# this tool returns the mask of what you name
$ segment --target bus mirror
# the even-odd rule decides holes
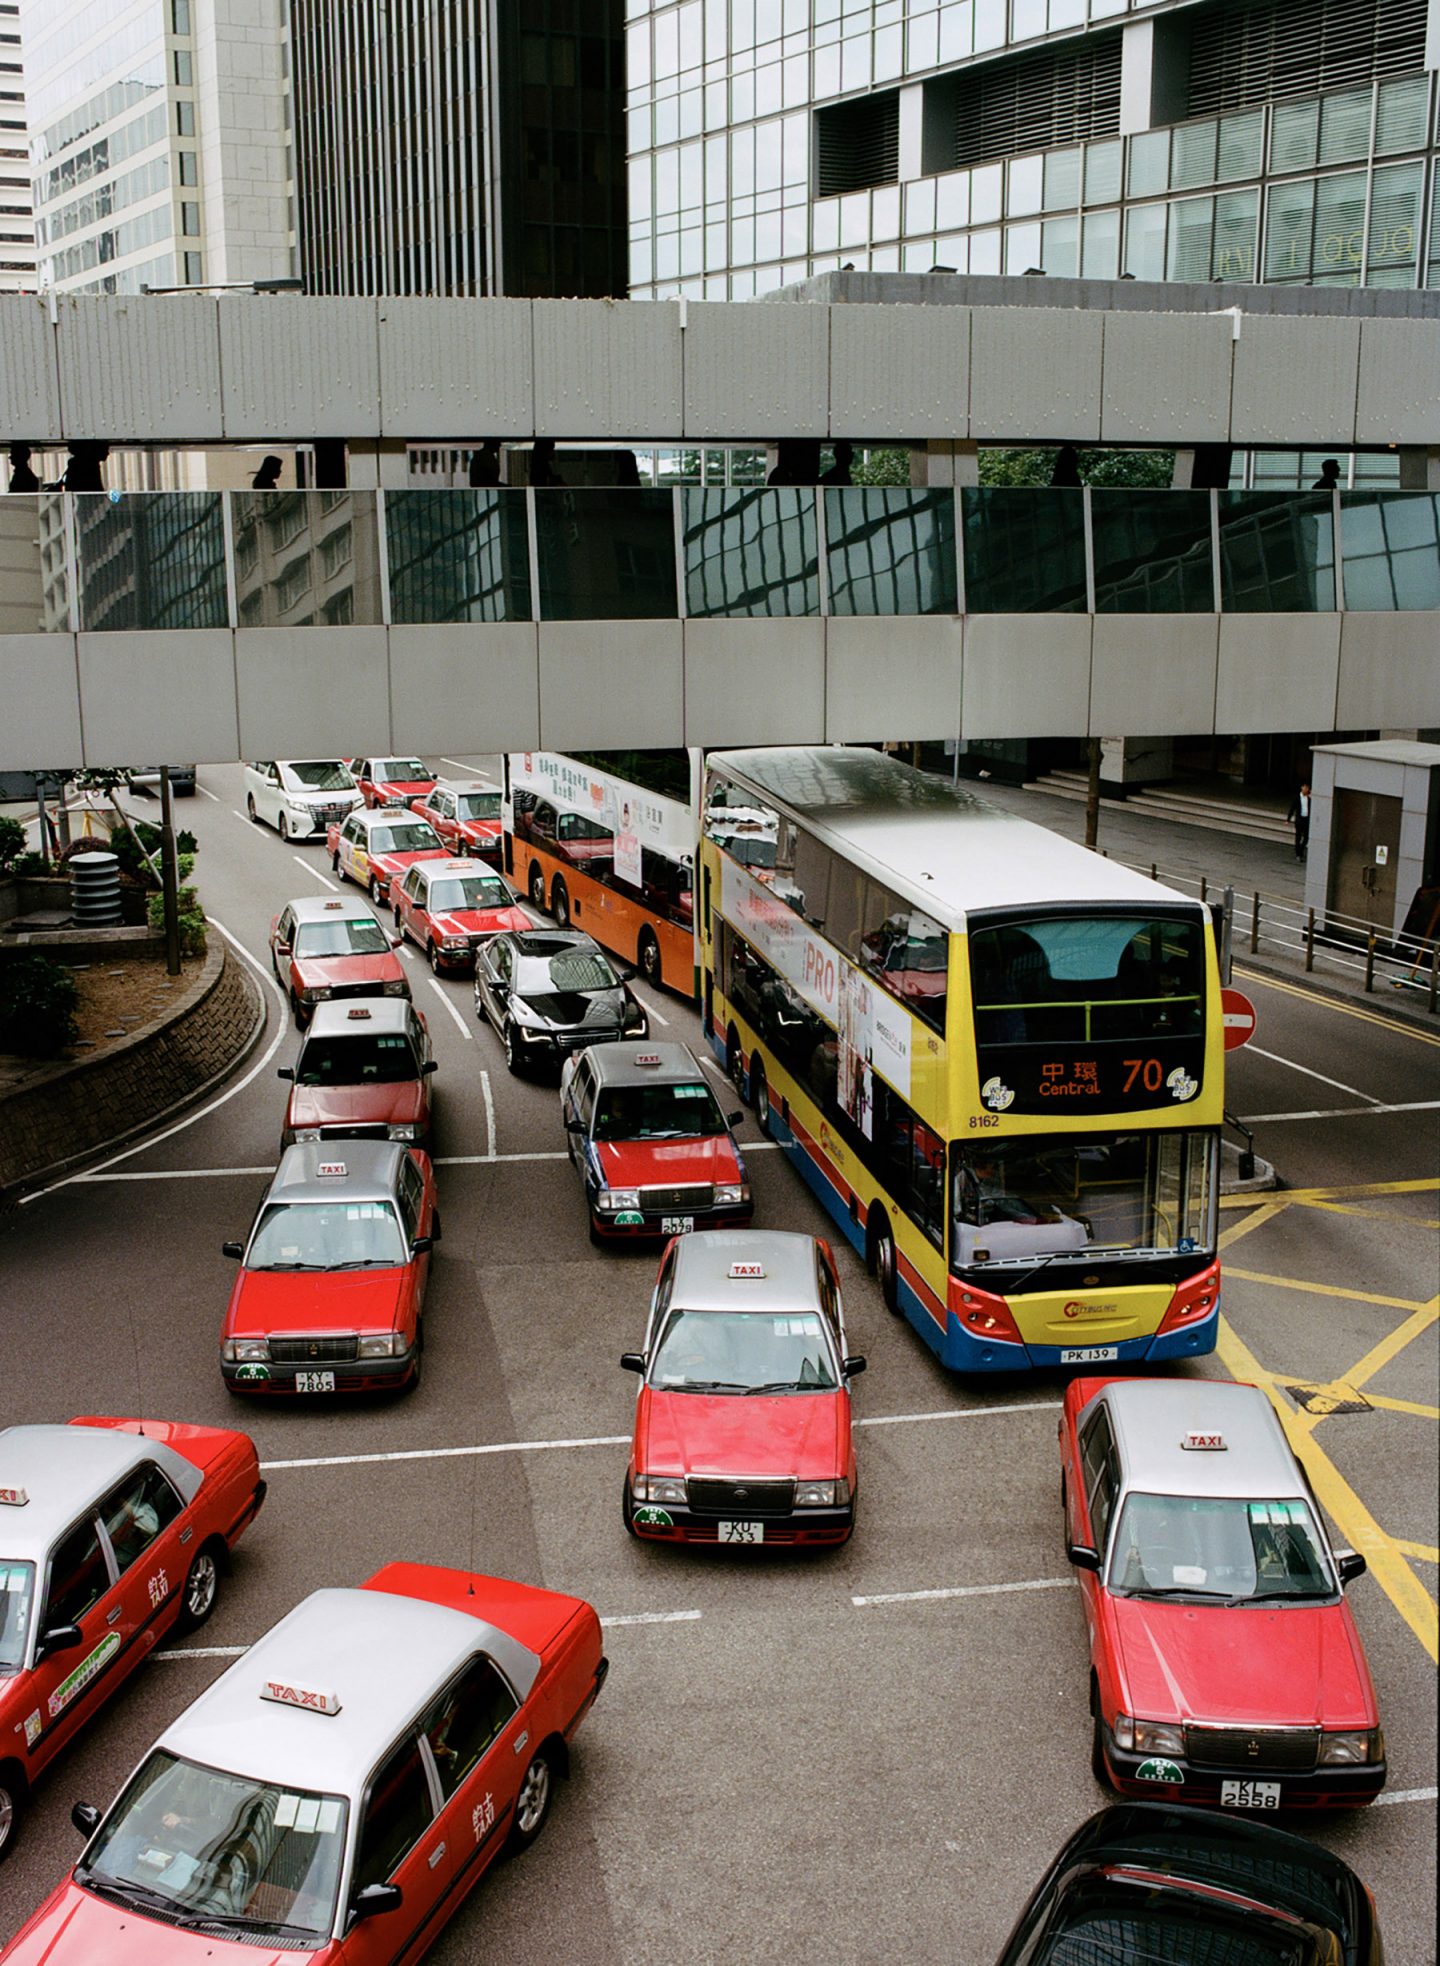
[[[1067,1548],[1068,1558],[1075,1568],[1098,1573],[1101,1567],[1100,1554],[1093,1546],[1077,1542],[1070,1542]]]

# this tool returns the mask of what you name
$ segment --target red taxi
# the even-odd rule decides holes
[[[480,857],[498,866],[502,847],[501,791],[480,782],[437,781],[426,797],[411,799],[412,809],[431,824],[442,841],[458,855]]]
[[[668,1237],[699,1228],[742,1227],[752,1219],[753,1202],[744,1162],[731,1130],[744,1116],[739,1112],[724,1116],[696,1058],[683,1044],[624,1041],[590,1046],[566,1059],[561,1078],[562,1111],[571,1157],[584,1183],[593,1242]]]
[[[398,802],[408,806],[412,800],[425,798],[436,782],[436,776],[423,761],[413,757],[378,756],[351,760],[349,769],[368,807],[375,807]]]
[[[643,1352],[623,1354],[621,1365],[642,1375],[622,1504],[625,1526],[633,1535],[657,1540],[715,1544],[813,1546],[843,1544],[852,1533],[857,1491],[850,1384],[867,1362],[847,1353],[841,1296],[832,1254],[824,1241],[793,1232],[742,1231],[684,1234],[671,1243],[661,1262]]]
[[[410,1002],[372,998],[364,1002],[321,1005],[314,1014],[295,1066],[277,1068],[278,1077],[293,1082],[282,1129],[282,1144],[338,1138],[369,1138],[424,1145],[429,1141],[433,1115],[428,1081],[436,1070],[424,1017]]]
[[[419,1383],[423,1351],[422,1311],[432,1248],[441,1235],[431,1160],[419,1151],[384,1141],[344,1140],[287,1147],[245,1242],[226,1243],[221,1252],[242,1262],[221,1327],[221,1371],[227,1390],[239,1395],[411,1389]]]
[[[318,1004],[332,1000],[380,995],[409,999],[411,990],[393,940],[377,919],[362,906],[339,899],[306,896],[288,902],[272,922],[270,938],[272,965],[299,1027],[306,1025]]]
[[[1332,1550],[1314,1497],[1269,1400],[1259,1388],[1222,1381],[1081,1378],[1068,1387],[1059,1428],[1068,1551],[1079,1577],[1090,1635],[1094,1773],[1126,1795],[1250,1810],[1355,1805],[1372,1801],[1387,1779],[1374,1687],[1343,1587],[1366,1568],[1363,1556]]]
[[[472,968],[479,944],[506,930],[529,930],[532,919],[518,903],[513,891],[500,875],[477,868],[470,859],[424,861],[412,866],[392,887],[395,926],[422,949],[434,970]]]
[[[185,1423],[85,1416],[63,1425],[25,1425],[0,1430],[0,1857],[14,1840],[31,1787],[42,1770],[86,1725],[167,1632],[192,1630],[209,1618],[229,1551],[258,1512],[266,1495],[253,1443],[241,1432]]]
[[[574,1736],[607,1676],[598,1617],[583,1599],[496,1578],[412,1563],[390,1563],[359,1589],[323,1588],[302,1601],[168,1725],[106,1813],[77,1802],[71,1816],[88,1843],[73,1871],[36,1911],[0,1957],[23,1966],[291,1966],[299,1954],[321,1966],[380,1966],[420,1958],[502,1850],[525,1850],[541,1833]]]
[[[335,873],[368,888],[376,907],[391,907],[391,883],[416,861],[451,857],[430,826],[401,806],[374,809],[360,808],[342,823],[327,828],[327,848]]]

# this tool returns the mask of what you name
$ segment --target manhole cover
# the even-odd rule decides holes
[[[1373,1410],[1370,1404],[1357,1389],[1337,1382],[1329,1386],[1288,1385],[1284,1388],[1306,1412],[1319,1416],[1367,1412]]]

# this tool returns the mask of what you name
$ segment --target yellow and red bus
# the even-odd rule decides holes
[[[622,960],[635,963],[647,980],[693,998],[697,991],[693,912],[693,869],[698,827],[699,752],[677,749],[565,754],[548,752],[514,753],[506,756],[501,809],[504,869],[538,908],[548,908],[559,925],[580,927]]]
[[[1217,1205],[1224,1074],[1220,990],[1213,922],[1203,905],[877,751],[836,747],[714,752],[707,759],[698,897],[703,1019],[707,1037],[759,1119],[878,1277],[887,1308],[906,1316],[946,1365],[960,1372],[1151,1362],[1212,1352],[1218,1329]],[[759,864],[733,830],[737,811],[769,845]]]

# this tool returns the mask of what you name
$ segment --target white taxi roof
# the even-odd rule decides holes
[[[704,1079],[704,1074],[693,1052],[683,1042],[640,1040],[615,1042],[590,1047],[586,1054],[592,1064],[597,1082],[603,1086],[674,1082],[691,1082]]]
[[[372,996],[333,999],[316,1005],[303,1042],[307,1044],[315,1038],[389,1036],[408,1033],[414,1013],[409,999],[378,995]]]
[[[690,1232],[678,1238],[672,1304],[686,1310],[746,1310],[792,1312],[815,1310],[819,1306],[816,1240],[806,1233],[768,1230],[719,1230]],[[741,1268],[745,1275],[731,1274]]]
[[[523,1703],[541,1670],[539,1657],[499,1628],[463,1612],[411,1597],[359,1588],[325,1588],[312,1593],[246,1652],[161,1735],[155,1746],[191,1760],[263,1781],[357,1797],[375,1764],[468,1656],[483,1649],[498,1665]],[[334,1698],[339,1711],[317,1712],[261,1696],[267,1682]]]
[[[197,1494],[203,1479],[200,1469],[162,1441],[114,1429],[59,1424],[14,1426],[0,1431],[0,1489],[24,1491],[28,1499],[24,1504],[0,1503],[0,1557],[41,1563],[58,1537],[87,1509],[96,1505],[115,1484],[144,1462],[154,1462],[170,1478],[187,1503]]]
[[[379,920],[363,900],[343,897],[339,899],[308,895],[291,899],[286,906],[298,922],[337,920]]]
[[[418,813],[405,801],[397,801],[391,804],[372,807],[355,807],[341,824],[347,826],[359,823],[366,832],[378,826],[392,826],[403,823],[413,823],[430,829],[430,821]]]
[[[1113,1382],[1101,1395],[1108,1407],[1120,1458],[1122,1487],[1145,1492],[1219,1498],[1308,1498],[1303,1477],[1271,1402],[1260,1388],[1223,1381],[1193,1379],[1147,1380]],[[1223,1449],[1187,1448],[1182,1444],[1191,1433],[1221,1436]],[[1093,1410],[1094,1400],[1085,1407],[1081,1420]]]
[[[444,860],[437,859],[415,864],[428,883],[450,876],[481,877],[493,880],[497,878],[496,874],[482,862],[478,863],[474,858],[460,856]]]

